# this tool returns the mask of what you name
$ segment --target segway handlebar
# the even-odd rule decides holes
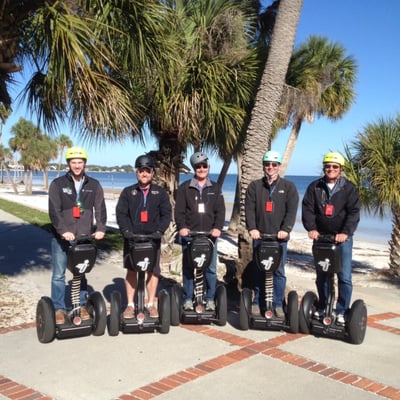
[[[188,236],[193,237],[204,236],[209,237],[211,236],[211,232],[209,231],[196,231],[192,230],[190,231]]]
[[[146,234],[138,234],[130,232],[124,232],[123,236],[127,239],[131,241],[140,241],[157,240],[161,239],[163,234],[161,232],[157,231],[152,233]]]
[[[77,236],[73,241],[69,241],[72,246],[79,244],[92,243],[94,243],[94,239],[92,235],[88,235],[84,234]]]
[[[278,238],[278,234],[260,233],[260,236],[261,240],[266,241],[276,241],[276,240],[281,242],[290,240],[289,239],[289,234],[288,237],[284,239],[280,239]]]
[[[336,242],[335,238],[335,234],[320,234],[318,239],[316,240],[319,242],[330,243],[334,243]]]

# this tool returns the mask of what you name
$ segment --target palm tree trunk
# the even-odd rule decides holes
[[[15,193],[16,194],[18,194],[18,190],[16,185],[14,181],[11,176],[10,172],[6,164],[2,161],[1,165],[4,169],[6,172],[8,179],[8,180],[12,186]]]
[[[227,173],[231,164],[232,159],[232,155],[228,156],[229,157],[224,158],[223,163],[218,179],[217,183],[222,187],[226,178]]]
[[[390,247],[390,253],[389,258],[390,260],[389,265],[391,273],[396,276],[400,276],[400,210],[392,209],[393,221],[393,228],[391,236],[391,239],[389,243]]]
[[[242,272],[251,261],[251,245],[248,233],[246,231],[244,203],[248,184],[259,176],[260,169],[254,166],[261,165],[263,153],[270,147],[274,117],[279,106],[284,83],[293,47],[303,0],[281,0],[272,36],[268,57],[253,108],[244,146],[242,170],[242,178],[240,184],[240,214],[239,237],[239,254],[242,258],[238,264],[238,281],[240,282]]]
[[[290,162],[294,149],[298,140],[299,134],[301,127],[302,123],[302,119],[298,118],[297,118],[292,127],[285,150],[283,156],[282,164],[279,170],[279,174],[283,177],[285,176],[289,162]]]

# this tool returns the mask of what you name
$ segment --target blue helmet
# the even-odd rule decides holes
[[[266,162],[276,162],[280,164],[282,163],[282,156],[278,152],[269,150],[265,153],[263,157],[263,163]]]

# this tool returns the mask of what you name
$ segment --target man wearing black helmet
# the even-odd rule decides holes
[[[193,299],[194,281],[193,270],[186,261],[188,256],[187,251],[187,242],[186,238],[189,234],[191,230],[200,231],[209,231],[215,244],[212,262],[205,272],[205,276],[207,288],[207,292],[205,296],[206,304],[206,310],[211,311],[215,311],[215,304],[214,300],[217,280],[216,270],[217,254],[217,246],[216,239],[220,236],[225,220],[225,204],[221,189],[218,184],[210,180],[208,176],[210,167],[208,158],[203,152],[196,152],[191,156],[190,161],[194,171],[194,177],[180,185],[177,191],[175,210],[175,220],[180,237],[182,241],[183,257],[183,280],[184,310],[193,310]]]
[[[97,240],[103,239],[106,229],[106,208],[103,190],[100,184],[97,180],[86,175],[85,168],[88,156],[86,151],[79,147],[71,147],[66,152],[66,160],[70,170],[64,175],[53,180],[49,189],[49,215],[52,225],[53,238],[51,243],[52,257],[52,267],[51,296],[55,311],[56,325],[65,324],[65,274],[67,266],[67,253],[70,245],[77,237],[91,235]],[[83,321],[91,317],[86,308],[87,283],[84,277],[81,283],[80,302],[81,306],[80,315]],[[93,222],[94,218],[96,222],[96,230],[93,234]]]
[[[157,240],[158,248],[157,261],[152,272],[147,272],[146,290],[147,288],[148,302],[146,306],[151,318],[158,318],[158,313],[155,301],[160,272],[160,255],[161,237],[170,224],[172,212],[168,194],[163,188],[151,182],[154,176],[154,161],[149,155],[141,155],[136,159],[135,164],[136,174],[138,182],[123,189],[118,201],[116,208],[116,216],[119,227],[124,237],[124,266],[127,270],[125,285],[127,298],[127,306],[123,314],[124,318],[133,318],[135,314],[134,303],[134,298],[137,285],[137,272],[130,269],[129,246],[128,239],[134,234],[152,234],[158,231],[160,234],[160,240]]]

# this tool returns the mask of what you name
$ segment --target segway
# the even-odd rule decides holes
[[[131,318],[124,318],[121,308],[121,293],[118,291],[112,291],[110,299],[110,310],[108,332],[110,336],[117,336],[120,331],[124,333],[146,333],[158,331],[163,334],[167,334],[170,329],[170,300],[169,293],[164,289],[159,292],[158,297],[158,304],[159,318],[151,318],[148,311],[145,307],[146,277],[146,273],[153,271],[157,256],[157,244],[153,241],[160,238],[159,233],[155,234],[132,234],[132,238],[129,239],[129,249],[130,265],[133,271],[138,272],[138,285],[135,298],[135,315]]]
[[[335,274],[341,272],[342,266],[339,246],[335,242],[334,235],[321,235],[319,239],[314,241],[312,249],[315,266],[317,270],[324,272],[328,274],[328,299],[323,316],[317,318],[313,315],[317,308],[318,299],[316,294],[311,291],[306,292],[301,302],[299,314],[299,321],[300,331],[307,334],[312,333],[318,336],[324,336],[346,340],[353,344],[361,344],[365,337],[367,322],[367,307],[363,300],[356,300],[352,305],[349,311],[344,325],[337,322],[337,314],[334,309],[335,297]]]
[[[249,288],[243,288],[240,297],[240,302],[239,325],[242,330],[254,329],[269,330],[285,330],[292,333],[298,333],[299,328],[298,299],[297,291],[289,291],[287,302],[283,307],[285,314],[284,318],[275,315],[273,305],[273,273],[280,267],[282,259],[282,248],[275,234],[261,234],[261,243],[255,250],[255,262],[257,267],[265,273],[265,307],[260,307],[260,314],[256,314],[252,313],[252,290]]]
[[[82,281],[87,273],[91,271],[95,263],[97,254],[97,249],[90,236],[84,236],[71,243],[67,253],[67,268],[73,275],[71,293],[71,297],[72,309],[66,315],[64,324],[56,325],[55,316],[55,311],[53,303],[50,297],[44,296],[38,301],[36,312],[36,319],[37,335],[40,342],[45,343],[51,342],[55,338],[61,339],[91,335],[98,336],[103,335],[106,327],[107,319],[105,302],[102,296],[99,292],[93,292],[88,295],[86,307],[90,316],[89,320],[82,320],[80,314],[80,294]]]
[[[227,293],[224,284],[217,284],[214,301],[216,306],[215,310],[206,310],[204,297],[205,293],[206,283],[204,274],[211,262],[214,249],[214,245],[209,232],[197,231],[190,231],[188,239],[188,247],[190,267],[194,269],[194,293],[193,310],[184,310],[182,302],[182,289],[179,284],[172,286],[171,305],[171,324],[176,327],[180,322],[186,324],[209,324],[213,323],[220,326],[224,326],[227,321]]]

